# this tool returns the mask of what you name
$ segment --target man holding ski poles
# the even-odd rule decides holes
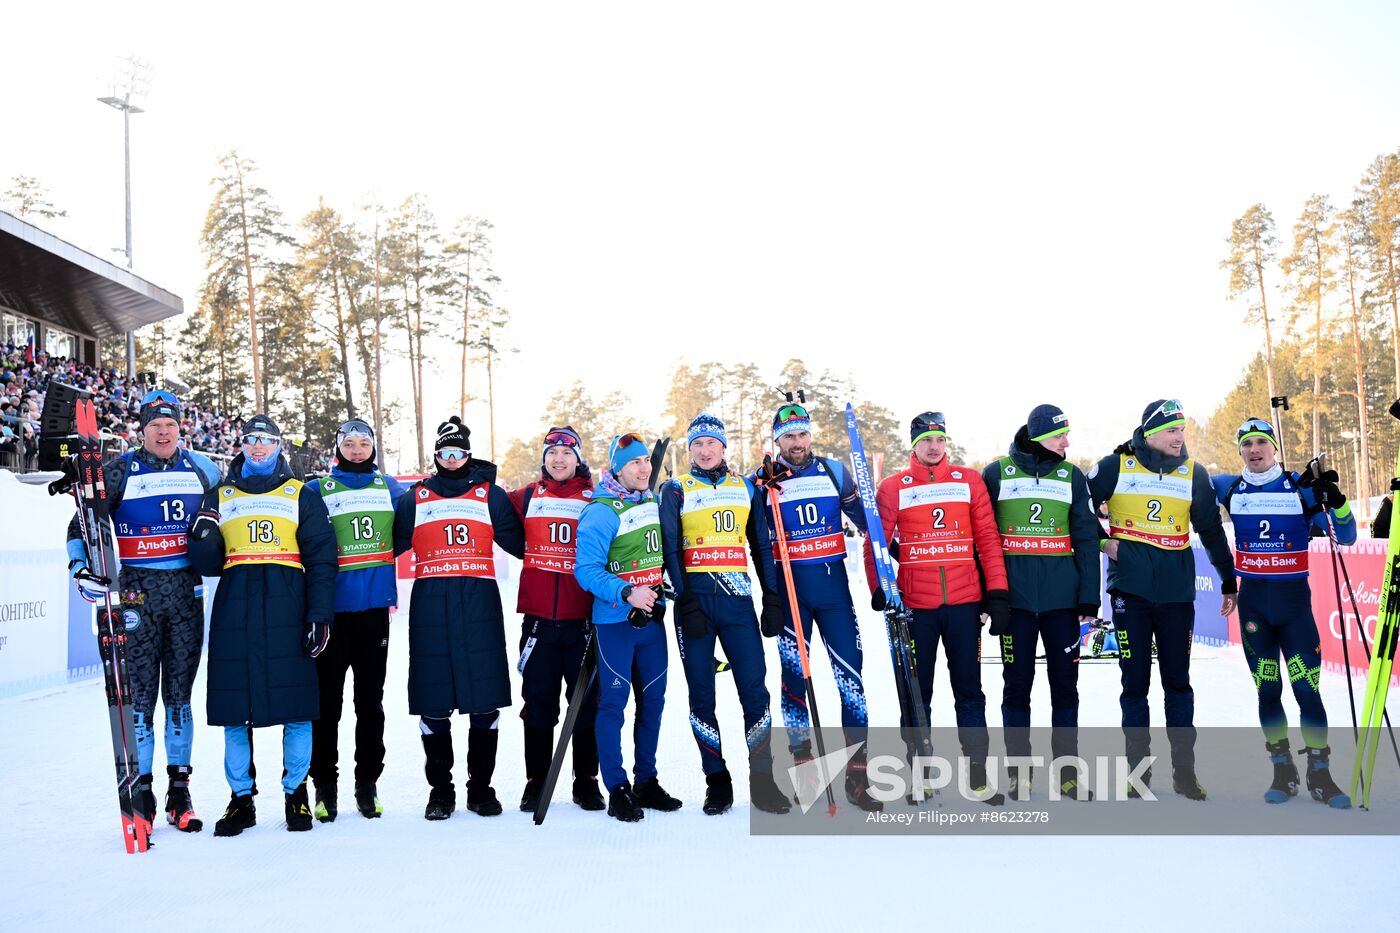
[[[908,468],[881,481],[875,494],[883,530],[898,563],[897,586],[906,606],[913,611],[911,628],[924,713],[928,715],[939,642],[945,647],[960,743],[969,763],[969,788],[992,805],[1004,804],[1004,795],[990,788],[986,768],[989,746],[979,660],[982,612],[990,614],[992,635],[1003,635],[1009,626],[1010,608],[1001,538],[985,483],[975,470],[951,463],[947,455],[946,417],[940,412],[925,412],[912,419],[910,431],[912,449]],[[886,609],[886,597],[877,577],[873,550],[867,538],[864,557],[875,611]]]
[[[1180,401],[1160,399],[1148,404],[1132,437],[1091,469],[1087,479],[1096,505],[1108,503],[1110,540],[1102,546],[1109,559],[1108,581],[1120,653],[1122,718],[1128,763],[1135,768],[1150,752],[1150,712],[1148,699],[1154,635],[1164,695],[1165,721],[1169,728],[1175,792],[1196,801],[1207,796],[1195,773],[1194,695],[1190,683],[1190,656],[1195,614],[1196,574],[1189,534],[1193,526],[1222,582],[1221,615],[1229,616],[1236,603],[1234,567],[1208,471],[1190,458],[1184,442],[1186,417]],[[1149,768],[1141,780],[1151,781]]]
[[[689,472],[666,483],[661,489],[660,517],[667,574],[675,591],[677,641],[688,685],[691,727],[700,751],[707,789],[702,812],[717,816],[733,806],[733,784],[723,756],[715,707],[715,647],[718,640],[730,662],[743,711],[749,766],[750,799],[754,806],[766,812],[785,813],[791,806],[772,778],[770,701],[759,618],[755,614],[747,567],[751,555],[764,594],[763,633],[776,637],[783,623],[764,508],[754,506],[755,486],[751,480],[731,473],[725,460],[727,441],[724,423],[710,413],[701,413],[689,425],[687,439],[692,463]]]
[[[164,736],[168,778],[165,809],[168,822],[184,832],[199,832],[203,825],[194,810],[189,789],[193,732],[192,687],[202,654],[204,627],[199,575],[190,565],[187,536],[207,491],[219,484],[219,470],[208,458],[180,446],[181,410],[177,397],[167,390],[155,390],[144,395],[139,412],[141,446],[108,462],[103,469],[121,568],[116,586],[127,631],[127,667],[131,682],[140,773],[133,803],[149,821],[155,820],[156,800],[152,787],[157,693],[162,695],[165,709]],[[76,515],[68,529],[69,566],[85,599],[101,600],[103,587],[86,578],[89,561]]]
[[[551,428],[544,437],[540,479],[510,493],[511,502],[525,527],[525,550],[518,592],[517,611],[523,615],[518,669],[522,675],[524,746],[526,784],[520,803],[521,811],[536,813],[554,749],[553,729],[559,718],[559,697],[561,682],[569,698],[589,685],[578,683],[586,650],[591,600],[574,577],[578,520],[593,495],[592,473],[583,459],[581,438],[571,426]],[[597,811],[606,807],[597,783],[598,755],[593,722],[597,707],[596,686],[584,700],[570,738],[573,751],[573,801],[584,810]]]
[[[804,640],[810,643],[814,622],[829,655],[842,705],[842,725],[847,743],[863,745],[847,764],[846,799],[866,811],[882,810],[882,804],[870,795],[866,770],[867,752],[863,746],[869,722],[862,676],[863,652],[845,567],[846,543],[841,521],[842,513],[864,533],[867,521],[851,476],[841,463],[812,454],[811,416],[803,405],[789,402],[778,409],[773,420],[773,438],[779,452],[772,481],[777,484],[781,522],[775,522],[771,502],[765,515],[770,528],[783,527],[801,620],[794,620],[786,601],[782,602],[786,626],[778,639],[782,668],[782,713],[796,763],[812,760],[811,723],[795,625],[801,622]]]
[[[1030,756],[1031,693],[1035,675],[1037,637],[1044,646],[1051,701],[1051,746],[1053,758],[1077,755],[1079,643],[1082,623],[1097,619],[1100,601],[1099,537],[1086,478],[1080,469],[1065,459],[1070,429],[1068,417],[1055,405],[1043,404],[1034,408],[1015,436],[1006,456],[987,465],[982,475],[994,508],[1002,545],[1010,595],[1009,629],[999,637],[1004,671],[1002,714],[1008,756]],[[1051,778],[1063,796],[1091,800],[1091,792],[1079,786],[1077,771],[1069,768]],[[1020,769],[1012,769],[1008,791],[1013,800],[1023,798]]]
[[[1312,613],[1309,580],[1309,539],[1313,527],[1327,535],[1330,515],[1338,544],[1353,544],[1356,538],[1356,522],[1332,472],[1312,468],[1300,476],[1281,465],[1276,428],[1263,418],[1249,418],[1237,430],[1237,443],[1244,469],[1239,475],[1217,475],[1211,479],[1218,500],[1231,514],[1236,544],[1235,570],[1240,576],[1238,608],[1241,639],[1258,694],[1259,715],[1274,773],[1264,797],[1268,803],[1284,803],[1299,791],[1299,775],[1290,753],[1287,719],[1282,702],[1283,674],[1287,676],[1298,704],[1307,764],[1306,783],[1312,798],[1339,810],[1351,807],[1351,799],[1336,786],[1329,772],[1328,721],[1319,690],[1321,665],[1320,635]]]

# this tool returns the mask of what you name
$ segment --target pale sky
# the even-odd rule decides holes
[[[674,359],[754,362],[773,373],[789,356],[855,376],[868,396],[906,418],[930,407],[948,413],[951,434],[976,458],[998,455],[1034,404],[1059,403],[1075,424],[1072,456],[1099,455],[1129,432],[1148,400],[1179,396],[1193,416],[1207,416],[1263,342],[1227,297],[1221,261],[1231,220],[1259,200],[1273,210],[1285,248],[1303,201],[1317,191],[1344,205],[1371,159],[1400,145],[1400,70],[1393,60],[1400,5],[1374,4],[875,4],[284,4],[11,4],[0,71],[6,100],[0,176],[37,175],[71,216],[50,229],[101,255],[122,242],[121,117],[95,101],[121,56],[135,54],[154,65],[147,111],[133,118],[134,271],[194,303],[203,268],[197,242],[217,157],[232,146],[261,165],[263,183],[294,223],[322,196],[347,213],[373,196],[390,205],[422,190],[445,225],[467,212],[490,218],[516,355],[498,373],[498,449],[513,435],[533,436],[546,398],[578,377],[599,395],[625,387],[643,416],[660,411]],[[428,404],[430,425],[452,409],[456,380],[450,348],[441,405]],[[485,441],[485,410],[468,411],[475,437]]]

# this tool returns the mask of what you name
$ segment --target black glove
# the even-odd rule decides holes
[[[888,549],[891,559],[897,562],[900,560],[901,542],[897,539],[888,544]]]
[[[990,633],[994,636],[998,636],[1008,633],[1010,624],[1010,612],[1009,593],[1005,590],[988,590],[981,603],[981,611],[990,617]]]
[[[771,638],[780,635],[785,628],[784,599],[776,592],[763,592],[762,597],[762,609],[760,619],[760,628],[762,636]]]
[[[698,599],[693,592],[686,590],[679,598],[677,602],[677,618],[686,637],[691,638],[699,638],[705,636],[709,630],[708,620],[700,606]]]
[[[1311,488],[1320,507],[1332,509],[1339,508],[1346,502],[1346,498],[1337,485],[1338,474],[1335,470],[1329,469],[1319,474],[1313,468],[1316,462],[1314,460],[1299,478],[1299,485],[1303,488]]]
[[[666,604],[663,597],[658,597],[657,601],[654,603],[650,618],[655,622],[660,623],[664,622],[666,611]]]
[[[1373,539],[1388,539],[1392,509],[1392,500],[1388,495],[1383,500],[1371,524],[1371,534]]]
[[[201,541],[219,530],[220,513],[216,510],[202,510],[198,514],[188,533],[188,539],[196,541]]]
[[[331,633],[331,626],[329,622],[323,621],[307,621],[304,640],[304,650],[307,656],[314,659],[321,655],[328,645]]]
[[[887,599],[882,587],[878,587],[872,592],[870,603],[873,610],[879,612],[883,612],[887,605]]]

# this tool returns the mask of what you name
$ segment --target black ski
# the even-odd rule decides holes
[[[539,801],[533,816],[535,825],[541,825],[546,817],[555,787],[562,770],[567,749],[585,698],[590,692],[596,676],[596,659],[592,624],[586,631],[583,657],[573,696],[570,700],[560,731],[553,757],[542,787]]]
[[[48,487],[51,494],[71,491],[76,501],[79,524],[88,558],[88,568],[79,575],[103,588],[103,606],[98,612],[98,637],[107,698],[124,843],[128,853],[146,852],[150,845],[151,823],[134,805],[135,789],[140,772],[130,685],[127,670],[126,630],[120,614],[113,606],[109,588],[116,583],[117,570],[108,517],[108,503],[95,413],[90,399],[78,399],[76,413],[79,452],[63,478]]]

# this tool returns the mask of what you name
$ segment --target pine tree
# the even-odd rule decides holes
[[[1323,345],[1324,311],[1327,297],[1335,285],[1335,262],[1338,250],[1335,242],[1334,211],[1326,195],[1313,195],[1306,203],[1294,227],[1293,250],[1281,260],[1281,269],[1289,279],[1289,290],[1294,300],[1290,310],[1295,321],[1308,314],[1313,317],[1313,350],[1312,354],[1313,388],[1311,403],[1312,417],[1312,450],[1321,450],[1321,413],[1323,406],[1322,384],[1324,372]]]
[[[3,203],[16,216],[22,218],[30,216],[46,219],[67,218],[67,211],[56,208],[49,198],[49,191],[33,176],[17,175],[12,178],[10,188],[3,193]]]
[[[1258,304],[1250,304],[1245,321],[1261,323],[1265,333],[1265,353],[1268,388],[1271,397],[1277,394],[1275,390],[1273,337],[1265,284],[1265,272],[1268,264],[1276,259],[1276,249],[1279,244],[1274,234],[1274,223],[1271,213],[1261,204],[1255,204],[1232,223],[1231,234],[1226,241],[1230,248],[1229,256],[1219,264],[1229,272],[1229,297],[1234,298],[1250,296],[1257,290]]]
[[[1356,191],[1365,222],[1367,252],[1369,257],[1371,292],[1391,310],[1396,393],[1400,395],[1400,151],[1378,156],[1368,169]]]

